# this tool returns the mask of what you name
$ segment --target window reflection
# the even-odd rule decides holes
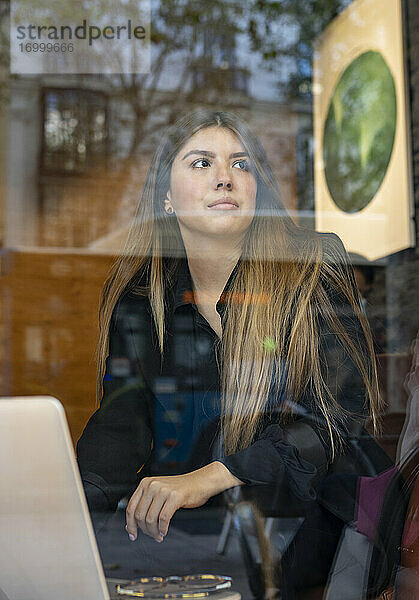
[[[88,168],[101,163],[106,155],[107,129],[107,99],[103,93],[84,89],[50,89],[46,88],[43,92],[44,115],[43,132],[43,148],[41,170],[44,175],[73,174],[80,174]]]
[[[1,212],[1,321],[0,378],[2,395],[52,394],[64,403],[74,444],[94,411],[95,353],[99,292],[113,262],[124,247],[150,162],[160,137],[178,116],[204,106],[236,111],[260,137],[269,156],[286,207],[295,222],[311,229],[339,232],[350,254],[363,308],[372,330],[384,409],[378,443],[397,468],[383,485],[384,532],[394,520],[389,507],[400,508],[405,500],[392,476],[400,469],[412,488],[411,472],[404,462],[417,444],[417,349],[412,349],[417,331],[417,255],[413,195],[417,165],[417,44],[414,34],[419,12],[413,2],[403,3],[410,13],[402,30],[393,18],[394,35],[382,34],[380,48],[373,42],[383,10],[378,2],[370,2],[371,15],[354,10],[339,39],[331,42],[319,63],[319,45],[347,8],[357,9],[366,1],[295,2],[180,2],[153,2],[152,73],[144,74],[53,76],[9,76],[7,51],[0,54],[0,196],[6,198]],[[155,437],[150,462],[138,471],[145,475],[171,475],[198,467],[210,459],[220,414],[212,333],[189,304],[176,308],[164,371],[159,373],[139,305],[120,311],[121,336],[112,349],[103,383],[111,387],[116,401],[128,390],[139,395],[147,386],[153,393],[152,417]],[[417,499],[414,493],[406,504],[406,531],[393,548],[403,548],[390,585],[400,583],[400,589],[412,589],[411,535],[416,526]],[[185,526],[189,516],[179,515],[179,523],[195,537],[212,527],[217,534],[232,514],[225,510],[225,498],[213,501],[219,512],[211,524],[205,517]],[[302,524],[289,515],[279,524],[265,522],[276,550],[285,551]],[[257,529],[252,505],[244,504],[240,517],[243,528],[257,545]],[[238,536],[231,542],[245,599],[249,569],[238,550]],[[146,552],[150,572],[156,570],[156,551],[151,545]],[[358,30],[363,46],[347,44],[345,36]],[[395,67],[400,36],[405,46],[402,62]],[[109,543],[107,565],[119,564]],[[337,349],[329,363],[329,373],[341,356]],[[268,351],[275,347],[269,336],[261,341]],[[131,565],[114,571],[132,577]],[[344,377],[336,380],[336,389],[348,383]],[[343,583],[335,578],[337,599]],[[1,16],[7,12],[7,3],[0,1]],[[115,519],[125,517],[121,506]],[[139,575],[138,557],[133,574]]]

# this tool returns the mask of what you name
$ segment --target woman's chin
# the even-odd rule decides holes
[[[233,237],[239,235],[243,235],[251,223],[252,220],[240,218],[242,219],[225,216],[218,217],[214,219],[208,219],[204,225],[203,223],[199,229],[202,234],[212,236],[226,236]]]

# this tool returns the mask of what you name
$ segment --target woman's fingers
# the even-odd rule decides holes
[[[171,519],[176,511],[179,507],[179,501],[178,497],[176,493],[172,493],[167,499],[162,508],[159,515],[158,526],[159,531],[163,536],[167,535],[168,530]]]
[[[142,511],[136,512],[137,522],[144,533],[151,536],[159,542],[163,541],[163,537],[159,528],[159,517],[163,506],[166,502],[168,494],[161,491],[160,493],[153,497],[144,516]]]
[[[138,527],[135,514],[138,505],[144,492],[144,487],[140,484],[135,491],[130,500],[127,506],[126,511],[126,526],[125,528],[128,534],[131,541],[134,541],[137,537],[137,529]]]
[[[181,504],[180,499],[181,495],[175,490],[171,490],[157,480],[149,479],[144,479],[140,484],[129,501],[126,511],[126,531],[133,542],[137,537],[137,533],[138,527],[147,535],[151,536],[158,541],[162,541],[168,530],[170,521],[173,515]]]

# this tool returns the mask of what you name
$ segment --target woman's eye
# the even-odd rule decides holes
[[[202,158],[194,161],[191,166],[194,168],[208,168],[211,164],[208,159],[204,158]],[[250,170],[248,161],[244,159],[237,161],[233,164],[233,167],[240,168],[238,169],[248,171]]]
[[[200,168],[209,166],[210,164],[208,160],[204,158],[196,160],[192,163],[192,167],[196,167]],[[205,163],[207,164],[202,164]]]
[[[248,171],[249,169],[249,163],[247,162],[248,161],[243,159],[234,163],[234,167],[238,166],[239,168],[239,169]]]

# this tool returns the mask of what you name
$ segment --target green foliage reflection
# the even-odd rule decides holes
[[[391,156],[396,128],[397,110],[396,92],[393,77],[380,52],[368,51],[355,59],[346,69],[338,81],[330,102],[324,130],[323,153],[326,181],[333,200],[343,211],[351,213],[361,210],[374,198],[384,178]]]

